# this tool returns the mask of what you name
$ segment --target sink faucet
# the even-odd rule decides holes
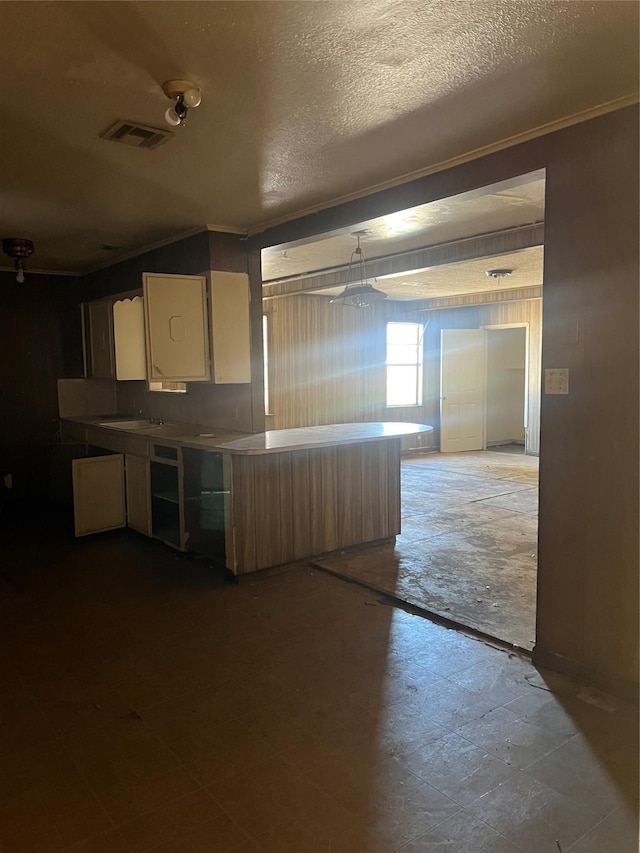
[[[164,423],[161,417],[153,416],[149,418],[150,423],[156,425],[161,425]]]

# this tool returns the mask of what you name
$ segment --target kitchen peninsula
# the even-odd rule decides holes
[[[188,502],[215,491],[202,480],[203,470],[218,470],[218,493],[223,497],[218,512],[226,566],[235,576],[352,546],[393,538],[400,532],[400,454],[402,437],[432,431],[432,427],[420,424],[390,422],[334,424],[245,435],[199,430],[180,424],[153,425],[115,417],[110,420],[102,418],[79,418],[62,421],[63,435],[95,448],[105,448],[126,462],[128,488],[131,441],[135,442],[135,460],[146,462],[146,476],[142,475],[142,492],[147,489],[147,516],[155,513],[152,467],[173,467],[176,503],[183,535],[167,544],[197,550],[197,537],[190,528],[199,525],[210,510],[202,501],[190,510]],[[146,504],[137,479],[136,499],[126,498],[130,508]],[[135,529],[163,538],[150,520],[147,532],[138,524]],[[77,468],[95,459],[74,460]],[[74,502],[82,500],[77,489]]]

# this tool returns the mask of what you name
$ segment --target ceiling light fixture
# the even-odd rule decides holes
[[[165,82],[162,86],[163,91],[167,97],[174,101],[173,105],[166,110],[165,114],[165,118],[168,124],[172,126],[185,126],[186,118],[189,109],[195,108],[200,105],[202,98],[201,89],[194,83],[187,80],[178,79]]]
[[[343,292],[329,301],[332,303],[346,305],[357,308],[368,307],[372,302],[384,300],[388,296],[383,292],[378,290],[365,280],[365,259],[360,243],[361,238],[367,234],[367,230],[355,231],[351,236],[357,237],[357,245],[351,254],[347,272],[347,283]],[[358,273],[359,281],[351,285],[352,270]]]
[[[22,238],[6,238],[2,240],[2,247],[5,254],[14,259],[14,267],[17,273],[16,280],[22,284],[25,279],[24,271],[25,269],[25,261],[34,253],[34,243],[30,240]]]
[[[486,271],[486,275],[495,279],[499,280],[505,277],[509,276],[513,273],[513,269],[501,268],[503,269],[492,269]]]

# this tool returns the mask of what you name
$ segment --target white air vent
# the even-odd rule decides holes
[[[101,138],[148,150],[156,148],[174,135],[171,131],[128,121],[119,120],[107,129],[104,133],[100,134]]]

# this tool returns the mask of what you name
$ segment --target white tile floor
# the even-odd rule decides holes
[[[12,522],[5,531],[0,606],[0,708],[2,716],[0,795],[0,852],[5,853],[257,853],[593,853],[637,853],[637,708],[614,699],[609,711],[592,703],[602,698],[554,674],[536,671],[528,661],[379,602],[373,593],[302,565],[235,586],[222,583],[204,561],[188,559],[133,534],[119,533],[76,542],[54,523],[36,539]]]

